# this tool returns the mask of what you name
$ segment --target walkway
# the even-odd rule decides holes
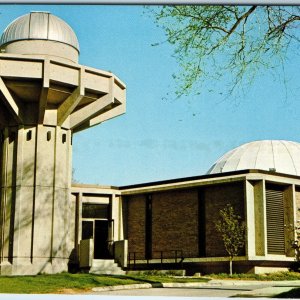
[[[123,296],[155,296],[190,297],[267,297],[273,297],[279,294],[290,290],[294,288],[300,288],[300,281],[262,281],[228,280],[211,280],[210,282],[204,283],[167,283],[162,285],[164,286],[159,288],[155,287],[154,288],[149,284],[144,285],[139,288],[136,286],[100,288],[94,288],[92,294],[96,295]]]

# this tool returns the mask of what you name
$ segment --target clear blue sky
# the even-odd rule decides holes
[[[179,100],[164,100],[165,95],[174,89],[172,75],[178,68],[175,60],[172,56],[173,48],[166,43],[155,47],[150,45],[165,40],[164,32],[154,24],[153,20],[143,13],[145,10],[143,6],[58,5],[0,5],[0,28],[1,32],[14,19],[31,11],[49,11],[66,21],[74,30],[77,35],[81,49],[80,64],[114,72],[127,86],[127,110],[126,114],[74,135],[73,144],[73,166],[75,170],[75,178],[82,183],[91,183],[116,186],[198,175],[203,175],[220,156],[231,149],[249,141],[267,139],[282,139],[300,142],[300,120],[299,71],[296,67],[300,65],[299,56],[292,57],[291,62],[285,65],[287,76],[287,90],[269,74],[260,74],[257,80],[244,97],[238,99],[239,105],[229,100],[221,102],[220,95],[204,91],[201,97],[184,97]]]

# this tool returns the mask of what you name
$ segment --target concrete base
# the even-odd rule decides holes
[[[137,260],[135,264],[131,263],[126,270],[130,271],[159,270],[159,269],[170,270],[178,268],[186,270],[186,276],[192,276],[197,273],[203,274],[222,273],[229,273],[229,262],[228,258],[219,258],[218,261],[215,257],[210,259],[215,261],[209,261],[209,258],[188,258],[179,264],[175,264],[174,261],[167,262],[167,260],[162,264],[150,260],[148,264],[143,260]],[[248,260],[244,258],[237,258],[233,263],[233,273],[263,274],[269,273],[289,271],[292,267],[295,261],[269,261],[265,260],[259,261],[254,261]]]
[[[42,273],[48,274],[52,274],[64,272],[68,272],[68,259],[53,259],[51,263],[49,260],[41,259],[35,259],[34,263],[26,262],[21,263],[15,262],[12,264],[8,262],[2,262],[0,265],[0,275],[5,275],[9,276],[14,275],[29,275],[44,274]]]
[[[281,272],[285,272],[289,271],[289,268],[285,267],[273,267],[255,266],[247,273],[262,274],[272,273]]]
[[[254,261],[233,261],[233,273],[262,274],[280,272],[284,272],[289,271],[292,263],[283,261],[275,262],[264,261],[260,262]],[[229,273],[229,262],[213,262],[215,263],[196,264],[194,265],[190,264],[184,266],[189,274],[192,275],[197,272],[200,272],[201,274],[220,273]]]

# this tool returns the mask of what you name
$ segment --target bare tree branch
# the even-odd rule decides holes
[[[166,34],[167,41],[174,46],[174,55],[182,69],[174,78],[178,81],[178,89],[174,92],[179,96],[195,91],[198,95],[204,81],[223,80],[222,86],[228,85],[227,93],[232,94],[246,83],[253,82],[259,70],[263,69],[273,71],[278,64],[283,64],[285,59],[292,49],[298,50],[300,39],[299,32],[300,8],[295,6],[199,6],[195,5],[191,6],[183,5],[179,6],[170,6],[158,7],[153,12],[157,24],[161,26]]]

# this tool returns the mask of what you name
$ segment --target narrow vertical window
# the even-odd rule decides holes
[[[206,257],[206,226],[205,207],[205,191],[203,188],[198,190],[198,247],[199,257]]]
[[[152,195],[148,194],[150,195],[146,195],[146,215],[145,226],[146,224],[145,233],[145,253],[146,259],[151,259],[152,257]]]
[[[26,135],[26,140],[29,141],[32,139],[32,130],[29,130]]]
[[[47,141],[50,141],[51,139],[51,131],[47,131]]]
[[[66,134],[62,134],[62,143],[65,143],[66,141]]]

